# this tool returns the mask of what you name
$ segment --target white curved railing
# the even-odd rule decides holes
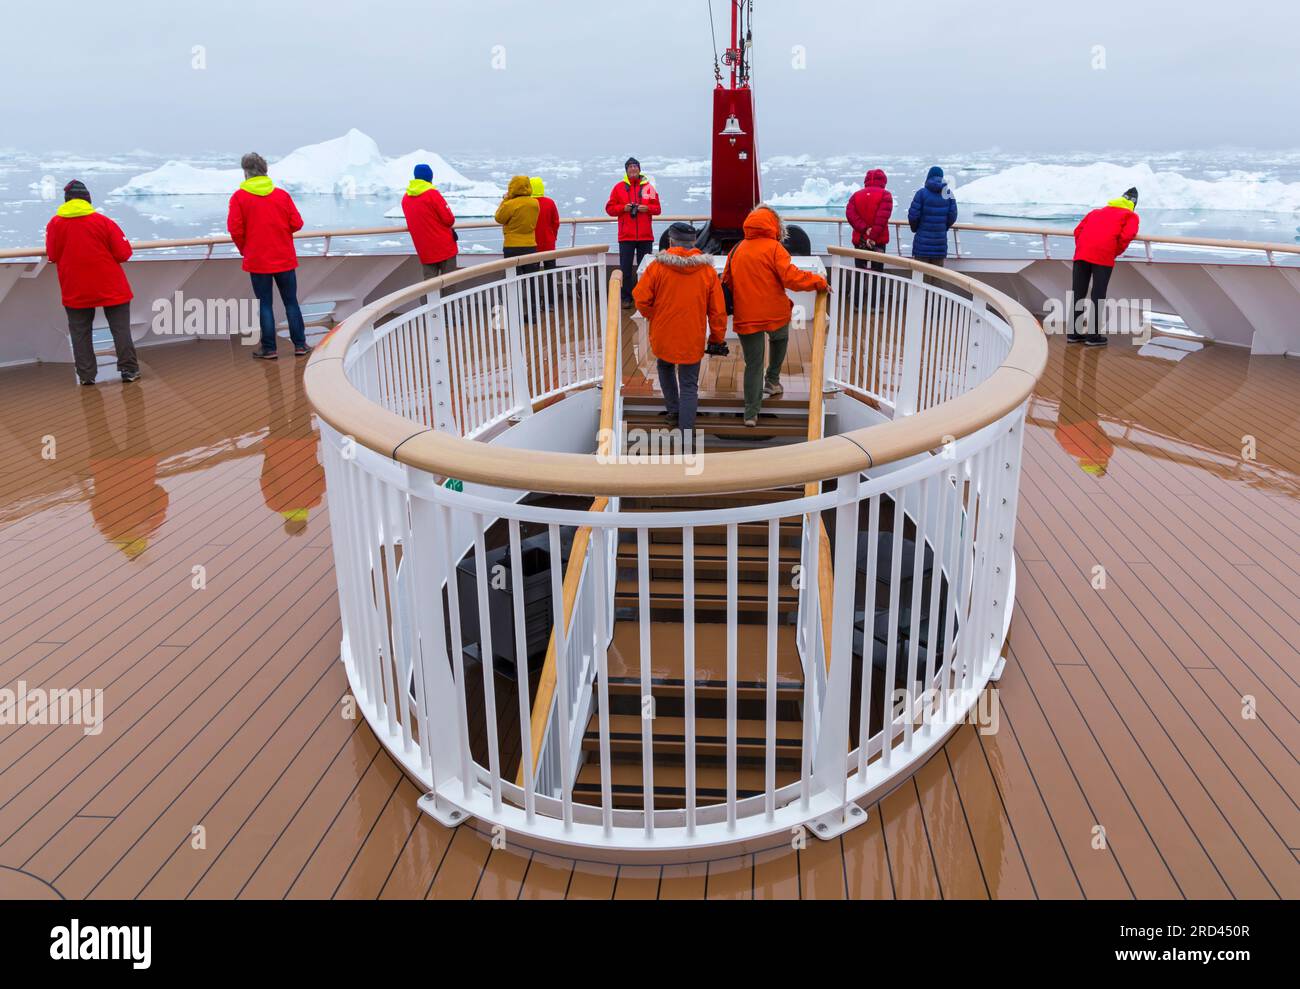
[[[690,858],[787,841],[793,827],[829,837],[865,819],[860,806],[920,764],[969,713],[998,668],[1013,597],[1012,550],[1025,398],[1044,356],[1030,345],[1010,364],[1007,356],[1029,317],[1009,300],[953,273],[916,265],[909,278],[854,269],[850,252],[832,251],[832,309],[825,355],[830,385],[877,403],[894,421],[805,447],[852,453],[851,470],[809,463],[805,480],[828,482],[795,500],[756,497],[729,508],[624,508],[619,497],[683,491],[652,468],[582,461],[585,471],[548,473],[548,457],[478,441],[441,460],[420,444],[433,434],[484,438],[511,416],[558,414],[599,369],[602,258],[594,253],[550,272],[518,277],[514,262],[501,262],[501,279],[449,292],[447,278],[424,283],[430,301],[376,326],[376,317],[413,296],[411,290],[369,307],[317,351],[307,372],[308,391],[320,415],[349,682],[372,729],[427,794],[420,806],[448,825],[473,817],[526,845],[612,860]],[[691,491],[766,490],[764,467],[804,454],[789,449],[705,455]],[[653,547],[681,546],[681,643],[664,642],[649,591]],[[537,625],[556,629],[556,685],[540,752],[532,752],[532,687],[526,656]],[[643,715],[637,739],[611,729],[611,688],[636,710],[681,709],[683,740],[656,759],[654,722]],[[566,541],[583,526],[592,533],[568,622],[562,592]],[[1023,389],[1001,415],[977,411],[977,389],[997,372]],[[574,332],[561,339],[531,299],[584,285],[564,311]],[[604,512],[518,499],[522,494],[549,490],[611,496]],[[828,576],[830,613],[823,614],[817,579],[792,580],[780,548],[798,545],[798,574]],[[796,710],[801,738],[797,760],[778,745],[776,723]],[[482,481],[500,458],[519,465],[516,490]],[[813,533],[823,518],[831,525],[833,559],[827,569]],[[618,750],[642,753],[634,782],[616,774]],[[721,634],[720,656],[695,651],[705,623]],[[497,703],[505,670],[515,679],[515,706]],[[762,726],[761,758],[739,737]],[[658,806],[657,772],[678,806]],[[871,438],[925,432],[920,445]],[[798,645],[797,676],[788,668],[787,636]],[[867,319],[862,300],[883,302],[879,319]],[[337,368],[365,402],[342,394]],[[537,584],[549,589],[549,604],[528,600]],[[585,755],[588,775],[583,792],[574,789]],[[448,474],[467,479],[463,491],[443,483]],[[563,394],[558,406],[537,412],[540,401]],[[873,456],[875,450],[911,450],[907,456]]]

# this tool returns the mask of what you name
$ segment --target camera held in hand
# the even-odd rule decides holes
[[[712,356],[729,356],[729,345],[725,342],[709,342],[706,347],[706,353]]]
[[[629,206],[630,215],[633,217],[637,216],[640,209],[640,205],[632,202]]]

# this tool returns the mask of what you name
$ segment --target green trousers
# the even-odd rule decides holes
[[[781,369],[788,349],[789,324],[775,330],[745,334],[739,336],[745,362],[744,380],[745,418],[757,418],[762,407],[764,381],[774,384],[779,382]]]

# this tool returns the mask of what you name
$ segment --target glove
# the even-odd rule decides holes
[[[709,342],[706,347],[706,353],[713,356],[729,356],[729,345],[725,342]]]

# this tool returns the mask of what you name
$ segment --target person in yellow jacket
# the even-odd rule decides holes
[[[494,220],[503,227],[503,254],[508,258],[537,252],[536,231],[539,214],[538,200],[532,196],[532,186],[529,176],[515,175],[509,182],[506,194],[496,211]],[[520,273],[528,273],[537,270],[537,265],[523,265],[518,269]]]

